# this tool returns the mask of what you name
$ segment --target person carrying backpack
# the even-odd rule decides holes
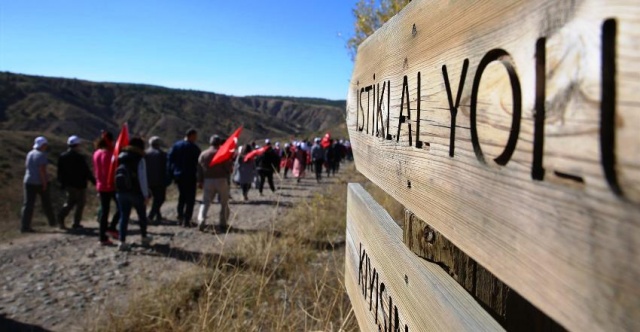
[[[116,195],[120,211],[119,238],[120,242],[119,247],[119,251],[128,251],[131,247],[126,242],[127,231],[131,210],[135,209],[138,216],[141,235],[141,242],[143,246],[149,245],[152,239],[147,233],[147,219],[145,206],[147,205],[150,197],[147,180],[146,165],[144,157],[144,141],[138,137],[134,137],[118,156],[118,166],[115,173],[115,179]]]

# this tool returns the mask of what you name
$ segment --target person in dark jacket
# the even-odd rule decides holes
[[[263,190],[265,179],[267,179],[269,183],[270,189],[275,193],[275,188],[273,180],[273,176],[274,172],[279,172],[280,160],[277,154],[271,146],[271,143],[269,139],[266,139],[265,142],[266,150],[262,155],[258,157],[256,161],[258,173],[260,177],[259,192],[261,196],[263,194]]]
[[[335,177],[336,166],[335,168],[336,158],[336,149],[334,144],[333,143],[333,139],[329,139],[329,145],[325,150],[325,162],[327,174],[327,177],[329,177],[333,174]]]
[[[150,196],[148,186],[146,170],[146,164],[144,156],[144,141],[138,137],[133,137],[130,141],[128,146],[118,155],[118,167],[123,166],[127,168],[129,188],[118,187],[119,178],[118,169],[116,172],[116,195],[120,211],[119,236],[120,243],[119,248],[120,251],[129,251],[130,245],[126,243],[126,238],[131,210],[135,209],[138,216],[141,236],[141,242],[143,246],[147,246],[151,243],[152,239],[147,233],[147,219],[145,206],[147,205]]]
[[[67,198],[66,202],[58,214],[58,223],[60,228],[66,228],[64,220],[71,210],[75,207],[74,221],[72,227],[75,229],[82,228],[81,222],[86,199],[86,190],[88,180],[96,185],[96,180],[86,161],[84,156],[79,152],[81,145],[81,139],[74,135],[69,137],[67,141],[68,150],[62,153],[58,161],[58,180],[61,186],[67,192]]]
[[[321,142],[320,138],[315,138],[314,142],[315,142],[311,149],[311,154],[312,162],[314,165],[314,171],[316,175],[316,179],[318,183],[321,181],[322,173],[322,168],[325,161],[325,152],[320,143]]]
[[[167,170],[169,177],[175,181],[179,190],[179,196],[177,208],[178,221],[185,227],[192,227],[191,219],[192,219],[196,196],[197,186],[197,177],[198,161],[201,151],[199,147],[194,143],[197,141],[197,131],[194,129],[189,129],[186,134],[185,138],[181,141],[176,142],[169,152],[167,160]]]
[[[149,147],[145,153],[145,158],[148,184],[153,198],[152,206],[148,216],[149,221],[155,221],[155,225],[159,225],[162,220],[161,209],[166,197],[167,177],[167,154],[161,149],[162,143],[161,138],[154,136],[149,139]]]

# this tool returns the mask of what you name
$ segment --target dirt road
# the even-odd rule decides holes
[[[174,200],[167,202],[162,209],[166,221],[159,226],[149,226],[149,234],[155,238],[150,248],[135,246],[141,242],[137,225],[130,225],[129,242],[134,242],[132,252],[119,252],[116,247],[103,247],[98,244],[96,220],[84,220],[85,231],[76,233],[68,233],[51,229],[28,235],[0,244],[0,330],[69,331],[83,331],[91,328],[92,317],[108,305],[122,302],[140,290],[158,287],[192,267],[203,258],[219,254],[245,234],[270,230],[276,217],[301,200],[309,197],[323,186],[308,178],[297,184],[293,179],[277,180],[278,192],[274,194],[265,189],[265,196],[259,196],[257,190],[251,189],[249,202],[241,201],[241,191],[236,188],[232,188],[230,231],[225,234],[216,234],[211,231],[203,233],[194,228],[184,228],[177,226]],[[217,222],[219,204],[214,204],[209,212],[209,224]],[[329,178],[325,183],[335,181]],[[196,212],[200,206],[196,202]]]

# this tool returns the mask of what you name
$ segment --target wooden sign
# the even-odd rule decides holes
[[[364,331],[498,331],[503,329],[477,302],[438,265],[426,262],[414,255],[402,242],[402,231],[385,210],[358,184],[350,184],[348,191],[345,284],[360,327]]]
[[[452,1],[414,1],[359,47],[348,97],[347,123],[358,170],[385,190],[483,266],[569,330],[640,330],[640,137],[640,2],[627,0]]]

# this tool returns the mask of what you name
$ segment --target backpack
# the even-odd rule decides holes
[[[264,156],[266,153],[266,152],[262,154],[257,156],[255,159],[255,163],[257,168],[263,168],[263,164],[265,160],[264,161]]]
[[[116,191],[121,192],[130,192],[134,191],[134,187],[137,183],[137,167],[133,167],[132,162],[126,162],[126,161],[119,164],[115,172],[115,185]]]

